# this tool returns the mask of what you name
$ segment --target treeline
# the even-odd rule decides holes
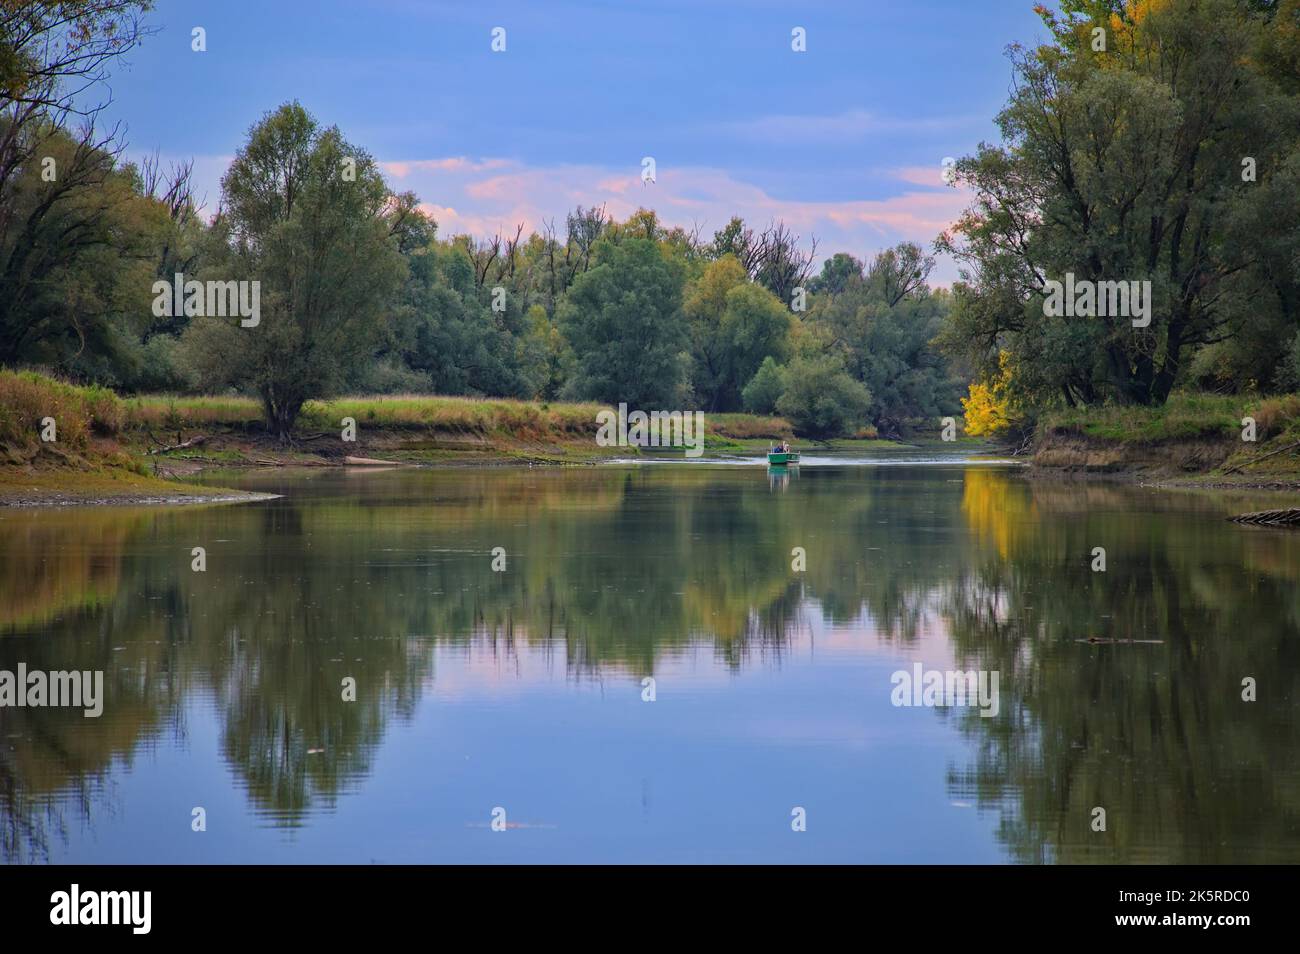
[[[290,102],[252,126],[210,211],[193,197],[191,167],[124,161],[117,131],[96,132],[97,110],[80,105],[112,60],[143,38],[142,1],[82,0],[66,4],[6,3],[0,19],[0,365],[35,366],[124,391],[236,391],[258,397],[270,428],[287,436],[305,400],[342,393],[412,392],[622,402],[645,409],[747,410],[788,416],[800,435],[895,434],[959,411],[962,392],[970,432],[995,432],[1030,420],[1043,408],[1163,404],[1175,389],[1262,393],[1300,389],[1300,0],[1062,0],[1059,13],[1041,11],[1052,40],[1034,49],[1013,47],[1014,89],[997,120],[1003,140],[957,162],[954,179],[974,192],[972,206],[934,248],[955,257],[963,270],[951,293],[929,287],[931,256],[906,244],[863,263],[842,252],[822,261],[782,222],[754,228],[736,217],[710,237],[666,224],[645,208],[619,222],[597,207],[491,238],[441,234],[414,194],[393,194],[373,156]],[[1089,316],[1047,307],[1046,287],[1064,281],[1100,302],[1104,288],[1142,291],[1142,322],[1120,308]],[[257,304],[258,315],[210,314],[215,300]],[[165,293],[179,273],[182,293]]]
[[[220,197],[210,215],[193,195],[191,166],[124,161],[116,134],[95,132],[95,111],[79,110],[66,87],[103,77],[107,63],[145,35],[137,19],[147,4],[91,0],[62,6],[21,4],[5,6],[0,233],[0,365],[37,367],[123,391],[236,391],[260,398],[269,427],[287,437],[305,401],[334,394],[407,392],[626,402],[632,407],[780,413],[804,435],[819,437],[866,432],[898,433],[914,423],[957,411],[961,382],[930,342],[940,330],[950,298],[926,284],[933,260],[911,244],[883,253],[868,265],[838,253],[817,272],[815,255],[780,221],[755,230],[736,217],[711,237],[664,224],[648,209],[617,222],[602,208],[576,208],[563,221],[495,237],[442,236],[413,193],[394,194],[372,155],[292,102],[255,123],[221,182]]]
[[[967,419],[994,431],[1047,406],[1087,407],[1106,403],[1161,406],[1175,388],[1235,393],[1265,393],[1300,389],[1300,0],[1061,0],[1059,15],[1039,8],[1053,41],[1033,49],[1011,47],[1015,79],[1009,101],[997,118],[1003,139],[956,163],[956,178],[975,192],[974,206],[937,245],[964,265],[943,339],[949,353],[966,356],[979,374]],[[1090,293],[1104,283],[1135,283],[1150,290],[1150,323],[1143,326],[1126,313],[1081,317],[1045,308],[1045,284],[1066,279]]]

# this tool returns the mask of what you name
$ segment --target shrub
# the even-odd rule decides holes
[[[787,370],[787,386],[777,403],[776,410],[791,422],[797,435],[819,439],[825,439],[849,434],[864,423],[871,404],[871,395],[864,385],[852,378],[836,358],[824,356],[794,360]]]
[[[767,355],[751,380],[742,389],[742,402],[746,411],[757,414],[774,414],[778,400],[785,391],[787,378],[785,369],[775,361],[773,357]]]

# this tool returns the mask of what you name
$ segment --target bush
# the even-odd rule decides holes
[[[787,375],[785,369],[775,361],[773,357],[768,356],[763,361],[758,370],[742,391],[743,408],[749,413],[762,414],[771,414],[775,412],[777,403],[786,388]]]
[[[787,386],[776,405],[777,411],[791,422],[797,435],[818,439],[826,439],[852,433],[865,422],[871,403],[869,390],[845,371],[837,358],[823,356],[795,360],[786,371]]]
[[[1263,400],[1251,413],[1256,419],[1259,436],[1266,438],[1275,436],[1284,432],[1300,418],[1300,395],[1291,394]]]
[[[969,397],[960,399],[964,412],[966,434],[972,436],[995,436],[1010,430],[1017,419],[1012,409],[1010,387],[1012,376],[1009,352],[1004,351],[999,354],[999,373],[988,382],[976,381],[969,384]]]

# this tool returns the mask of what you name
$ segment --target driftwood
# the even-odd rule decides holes
[[[379,460],[378,459],[349,456],[345,456],[343,459],[344,464],[350,466],[400,466],[399,462]]]
[[[1280,509],[1240,514],[1229,519],[1233,522],[1257,525],[1284,526],[1300,526],[1300,508],[1286,508]]]
[[[1164,640],[1152,639],[1113,638],[1096,636],[1096,635],[1085,638],[1076,639],[1075,642],[1097,645],[1108,644],[1163,644]]]
[[[207,438],[203,436],[196,436],[190,440],[164,447],[157,448],[148,452],[151,455],[166,453],[171,451],[201,446],[206,443]]]

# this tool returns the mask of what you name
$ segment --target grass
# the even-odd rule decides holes
[[[341,431],[343,418],[353,418],[360,429],[430,431],[453,435],[506,438],[522,441],[556,441],[593,438],[598,429],[596,414],[606,406],[593,402],[557,402],[543,403],[501,398],[475,398],[424,395],[352,396],[305,404],[297,427],[301,433]],[[179,430],[192,432],[206,428],[252,429],[261,425],[261,406],[253,398],[152,395],[123,400],[126,428],[166,432]],[[742,414],[706,414],[706,439],[711,447],[749,440],[790,439],[793,435],[791,425],[782,418]]]
[[[180,483],[126,469],[105,466],[85,469],[50,469],[0,468],[0,502],[12,499],[28,503],[61,503],[75,501],[131,502],[146,499],[193,499],[197,502],[215,496],[231,495],[235,492],[195,483]]]
[[[111,390],[98,387],[79,387],[57,379],[30,372],[0,371],[0,444],[4,445],[11,460],[30,460],[45,450],[57,449],[62,453],[88,451],[93,436],[111,437],[120,433],[124,422],[124,405]],[[54,441],[46,442],[41,438],[48,418],[54,421]]]
[[[1163,407],[1113,405],[1050,411],[1043,415],[1039,423],[1040,431],[1051,434],[1075,433],[1088,437],[1125,443],[1150,444],[1173,440],[1239,437],[1242,428],[1241,420],[1259,400],[1251,397],[1185,393],[1174,393]]]
[[[1289,486],[1300,480],[1300,394],[1262,398],[1243,395],[1219,395],[1178,392],[1162,407],[1111,406],[1050,412],[1040,417],[1038,428],[1038,460],[1046,453],[1050,460],[1106,459],[1126,467],[1139,459],[1143,466],[1163,460],[1169,470],[1200,475],[1190,480],[1258,485],[1273,480]],[[1101,442],[1090,452],[1052,446],[1051,437],[1075,435]],[[1255,421],[1255,440],[1244,440],[1245,417]]]

